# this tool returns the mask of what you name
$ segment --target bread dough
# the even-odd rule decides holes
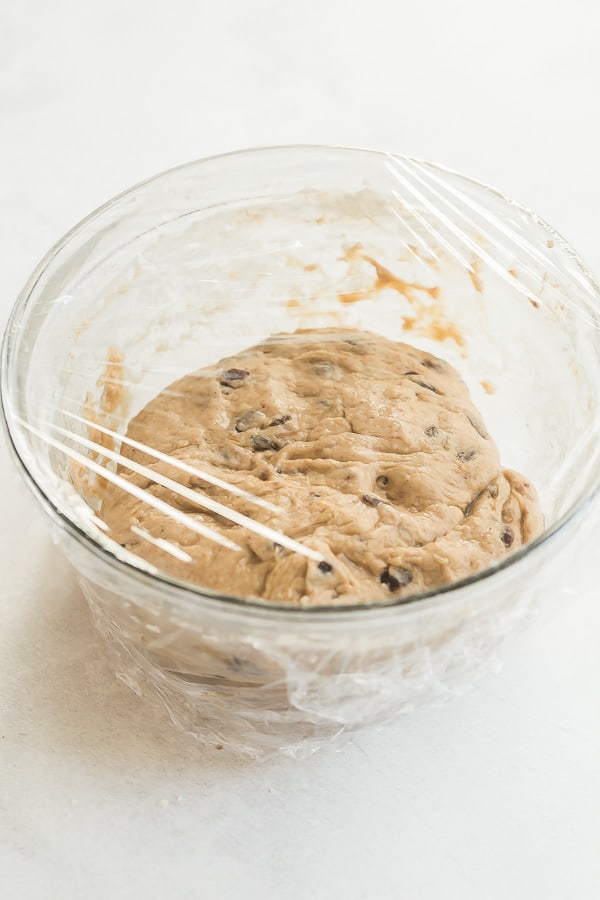
[[[234,541],[241,550],[225,548],[109,483],[100,510],[113,538],[169,576],[226,594],[304,606],[356,604],[407,597],[474,575],[539,534],[543,521],[534,488],[524,477],[501,468],[497,449],[457,372],[443,360],[410,346],[367,332],[320,329],[277,335],[263,343],[177,381],[151,401],[129,424],[128,437],[275,504],[275,513],[123,443],[122,455],[147,467],[146,476],[119,466],[119,475]],[[318,552],[320,561],[307,558],[195,504],[152,480],[158,472],[281,532]]]

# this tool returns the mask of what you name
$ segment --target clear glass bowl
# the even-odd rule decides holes
[[[293,147],[246,151],[183,165],[129,190],[88,217],[53,248],[31,276],[11,315],[2,354],[2,402],[9,438],[22,473],[49,516],[66,554],[74,565],[98,627],[109,640],[117,673],[138,695],[165,702],[174,721],[202,741],[257,756],[276,751],[305,754],[340,732],[381,720],[471,683],[501,641],[548,595],[559,596],[568,582],[568,555],[582,527],[593,520],[599,483],[600,342],[597,283],[565,241],[532,213],[485,186],[431,165],[386,153],[321,147]],[[547,529],[540,538],[474,578],[407,601],[333,609],[286,608],[216,594],[169,578],[111,542],[96,519],[98,482],[92,450],[81,443],[93,422],[120,434],[137,411],[174,379],[281,331],[332,325],[372,330],[434,352],[459,368],[500,449],[503,465],[526,474],[539,489]]]

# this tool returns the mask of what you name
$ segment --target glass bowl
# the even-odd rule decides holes
[[[599,481],[600,342],[597,283],[565,241],[534,214],[491,189],[433,165],[381,152],[310,146],[251,150],[190,163],[152,178],[107,203],[68,233],[44,258],[21,293],[8,324],[2,352],[2,403],[9,439],[22,474],[47,513],[63,550],[74,565],[97,626],[108,640],[117,675],[140,696],[165,703],[173,720],[206,744],[256,756],[278,751],[305,755],[342,732],[384,720],[425,701],[444,697],[472,683],[507,635],[549,595],[560,596],[566,589],[569,559],[582,528],[595,519]],[[446,359],[460,371],[500,450],[503,466],[523,472],[537,486],[546,520],[543,535],[487,570],[426,595],[346,608],[293,608],[218,594],[169,577],[110,540],[98,515],[102,471],[115,466],[99,452],[126,431],[129,420],[155,395],[179,377],[282,331],[327,326],[362,328],[411,343]]]

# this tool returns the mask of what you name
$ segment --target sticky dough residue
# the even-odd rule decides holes
[[[89,458],[106,465],[107,461],[102,455],[101,448],[115,450],[115,439],[95,426],[100,425],[118,432],[119,426],[127,412],[128,396],[125,383],[123,355],[116,348],[110,348],[107,354],[105,369],[96,381],[97,397],[91,391],[87,393],[80,416],[87,422],[86,437],[97,445],[98,449],[89,451]],[[76,489],[92,507],[96,507],[106,488],[107,481],[79,463],[72,461],[70,465],[71,480]],[[71,428],[73,423],[70,419],[68,424]]]

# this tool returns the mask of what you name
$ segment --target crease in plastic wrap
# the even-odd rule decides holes
[[[461,692],[498,661],[501,644],[546,605],[568,601],[569,574],[599,518],[600,329],[598,284],[568,245],[533,214],[492,190],[428,164],[388,154],[318,148],[290,148],[248,152],[183,166],[134,189],[85,220],[41,263],[17,304],[4,342],[2,399],[10,440],[28,481],[50,515],[64,551],[77,570],[97,628],[106,639],[117,676],[139,696],[166,707],[174,723],[206,745],[257,758],[279,752],[303,757],[335,738]],[[114,539],[102,515],[106,488],[137,498],[192,532],[195,540],[224,543],[235,567],[236,545],[210,522],[234,522],[258,540],[281,545],[282,552],[320,559],[314,548],[270,527],[269,520],[247,512],[262,499],[247,495],[234,478],[172,458],[151,442],[139,446],[127,436],[128,424],[147,403],[178,380],[275,335],[299,329],[367,330],[435,354],[459,370],[500,451],[503,464],[526,474],[538,490],[545,532],[487,572],[404,603],[358,603],[354,608],[285,608],[275,603],[221,597],[184,578],[189,555],[183,546],[134,522],[136,537],[178,560],[176,579]],[[195,478],[190,488],[175,481],[173,466]]]

